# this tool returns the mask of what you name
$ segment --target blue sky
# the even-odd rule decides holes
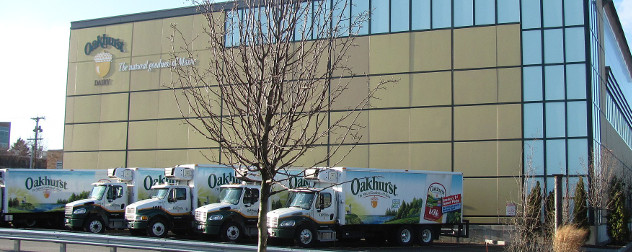
[[[34,122],[30,117],[43,116],[47,118],[39,124],[43,127],[44,145],[46,149],[63,149],[63,136],[65,109],[65,96],[70,22],[75,21],[157,10],[190,6],[190,0],[108,0],[102,1],[80,0],[42,0],[12,1],[4,0],[0,9],[0,30],[4,36],[0,39],[0,47],[3,51],[0,67],[1,82],[0,87],[0,121],[8,121],[12,123],[11,136],[11,144],[19,137],[25,139],[33,137]],[[632,0],[615,0],[621,21],[627,34],[628,41],[632,43]]]

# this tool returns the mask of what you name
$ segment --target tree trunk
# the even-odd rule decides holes
[[[267,241],[268,237],[267,228],[267,223],[268,203],[270,195],[270,191],[271,187],[268,183],[261,183],[260,202],[258,220],[257,229],[258,227],[258,251],[263,252],[267,250]]]

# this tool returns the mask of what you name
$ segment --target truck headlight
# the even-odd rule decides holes
[[[211,221],[217,221],[222,220],[224,216],[222,215],[210,215],[212,216],[208,217],[208,220]]]
[[[146,216],[141,215],[137,215],[135,219],[137,221],[144,221],[148,220],[148,217]]]
[[[74,209],[73,214],[77,215],[81,214],[85,214],[86,212],[86,208],[79,208],[75,210]]]
[[[282,227],[291,227],[295,225],[295,221],[293,220],[288,220],[281,222],[279,226]]]

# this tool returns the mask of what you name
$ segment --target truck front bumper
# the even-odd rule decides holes
[[[65,224],[65,228],[66,227],[70,229],[78,229],[83,227],[85,223],[85,219],[83,218],[70,218],[66,217],[64,220]]]
[[[128,221],[127,224],[127,228],[132,229],[146,229],[148,225],[148,222],[146,221]]]
[[[294,227],[284,228],[280,228],[276,227],[278,228],[268,228],[268,232],[269,236],[274,238],[289,239],[293,238],[295,233],[295,229]]]
[[[195,228],[196,232],[209,235],[218,235],[220,231],[221,225],[215,225],[208,222],[204,223],[198,222],[195,223]]]

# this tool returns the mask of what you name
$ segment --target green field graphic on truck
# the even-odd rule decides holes
[[[10,170],[11,175],[10,179],[3,182],[5,183],[8,211],[10,213],[25,213],[48,212],[63,211],[65,204],[80,199],[87,198],[91,188],[91,184],[83,181],[95,181],[104,177],[105,171],[101,174],[94,171],[78,171],[63,170],[52,172],[45,172],[45,174],[35,174],[31,171]]]
[[[446,223],[457,223],[461,221],[462,212],[461,205],[462,180],[457,176],[438,174],[410,173],[379,173],[359,171],[348,171],[343,191],[346,193],[345,218],[347,224],[401,224]],[[443,209],[442,204],[444,199],[450,203],[449,207]]]

